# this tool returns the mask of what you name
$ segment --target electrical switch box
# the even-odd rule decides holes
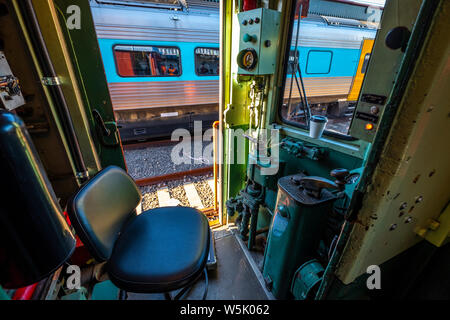
[[[238,67],[239,65],[238,73],[246,75],[260,75],[273,74],[275,71],[279,38],[280,20],[280,12],[274,10],[262,8],[251,10],[239,13],[238,18],[240,26],[240,30],[239,53],[237,59]]]

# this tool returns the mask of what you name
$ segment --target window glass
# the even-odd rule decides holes
[[[197,75],[202,76],[219,76],[219,48],[195,48],[195,66]]]
[[[114,53],[116,61],[118,74],[123,77],[135,77],[144,76],[148,77],[153,76],[181,76],[181,68],[180,49],[172,47],[148,46],[114,46]]]
[[[291,38],[285,49],[290,52],[286,68],[284,94],[280,107],[279,114],[284,122],[308,130],[311,116],[316,115],[326,116],[328,120],[325,133],[329,133],[347,136],[357,101],[352,97],[359,94],[358,89],[351,91],[354,85],[361,87],[370,59],[370,52],[360,50],[366,39],[375,39],[379,28],[381,16],[383,9],[382,5],[376,7],[377,15],[368,15],[359,10],[350,11],[347,18],[329,18],[334,15],[327,11],[322,15],[319,11],[314,14],[309,14],[305,17],[300,17],[299,9],[303,0],[297,0],[296,12],[291,23]],[[363,58],[363,64],[359,71],[358,67],[359,63]],[[361,6],[367,6],[366,2],[361,2]],[[298,59],[294,58],[297,51]],[[335,16],[340,16],[338,11]]]

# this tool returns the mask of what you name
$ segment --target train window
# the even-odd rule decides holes
[[[200,76],[219,76],[219,48],[195,48],[195,66],[196,74]]]
[[[363,64],[361,68],[361,73],[364,74],[366,73],[367,67],[370,59],[370,55],[372,54],[368,53],[367,53],[364,58],[364,60]]]
[[[181,65],[180,50],[175,47],[147,46],[132,46],[118,45],[113,48],[118,74],[122,77],[157,77],[174,76],[176,77],[181,75]]]
[[[332,57],[333,55],[332,51],[310,50],[308,53],[306,67],[306,74],[326,74],[330,73],[332,61]]]
[[[338,18],[336,23],[330,23],[330,19],[312,15],[304,17],[299,17],[302,0],[296,0],[296,14],[290,24],[291,32],[290,42],[286,44],[285,50],[290,52],[285,69],[284,94],[280,98],[279,116],[282,121],[305,130],[309,130],[309,123],[311,116],[316,115],[326,116],[328,120],[324,134],[344,139],[351,139],[348,133],[359,93],[370,58],[370,51],[361,49],[366,40],[372,40],[376,37],[383,8],[383,2],[376,8],[377,13],[376,17],[352,11],[348,18]],[[364,63],[358,68],[361,59]]]

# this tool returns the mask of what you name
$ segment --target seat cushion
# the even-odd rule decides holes
[[[210,230],[207,218],[200,212],[193,208],[177,207],[165,207],[147,211],[136,217],[125,226],[116,242],[110,259],[107,264],[108,273],[112,282],[121,289],[131,292],[142,293],[160,293],[172,291],[185,286],[189,284],[199,276],[205,267],[208,258]]]

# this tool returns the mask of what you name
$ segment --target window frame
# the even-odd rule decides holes
[[[219,68],[220,66],[220,48],[216,47],[206,47],[198,46],[194,48],[194,69],[196,75],[200,77],[216,77],[220,76],[220,69],[219,72],[217,75],[205,74],[207,75],[203,74],[203,75],[198,73],[197,68],[196,61],[197,63],[196,53],[195,51],[198,49],[217,49],[219,52]]]
[[[112,48],[115,65],[117,75],[122,78],[176,78],[181,77],[183,73],[182,62],[182,53],[181,49],[177,46],[173,46],[151,45],[146,45],[124,44],[115,44]],[[179,63],[179,74],[177,75],[141,75],[125,76],[120,74],[119,72],[117,59],[116,52],[116,47],[118,47],[119,46],[128,46],[135,47],[133,46],[146,47],[169,48],[173,48],[178,50],[180,62]],[[132,51],[125,51],[128,52],[134,52]],[[138,52],[140,51],[135,51]]]
[[[276,108],[276,112],[279,124],[282,125],[288,125],[298,129],[309,131],[308,126],[300,123],[288,120],[283,117],[281,112],[284,101],[284,94],[286,87],[288,71],[290,53],[292,44],[293,30],[295,22],[295,6],[297,2],[293,0],[290,20],[289,33],[288,38],[284,46],[284,50],[281,51],[285,58],[284,59],[282,71],[282,85],[278,95],[278,104]],[[324,130],[323,135],[345,141],[354,141],[359,140],[347,134],[338,133],[328,130]],[[352,122],[355,115],[354,112],[352,116]]]

